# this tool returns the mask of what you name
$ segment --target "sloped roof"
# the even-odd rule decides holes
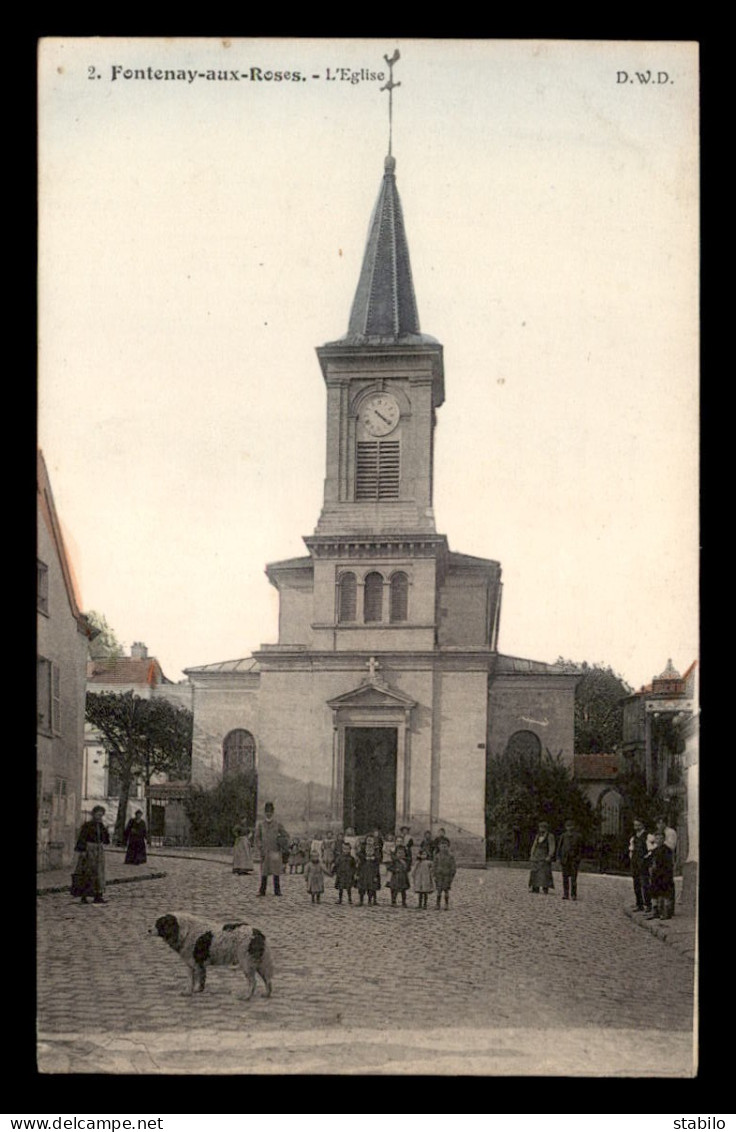
[[[395,175],[396,159],[389,155],[384,162],[384,176],[370,223],[361,272],[351,311],[347,335],[339,341],[346,343],[385,344],[390,343],[436,343],[435,339],[421,334],[414,290],[405,228]]]
[[[416,705],[416,701],[405,694],[397,691],[382,682],[366,680],[360,686],[327,701],[328,705],[334,708],[351,706],[374,707],[399,707],[405,710]]]
[[[612,754],[579,754],[574,756],[573,773],[574,778],[580,780],[611,780],[617,777],[619,769],[619,756]]]
[[[225,673],[229,672],[238,673],[245,673],[252,672],[256,673],[260,671],[258,663],[254,658],[249,656],[244,658],[212,663],[194,667],[189,667],[183,670],[187,674],[191,674],[213,672],[218,672]]]
[[[569,675],[575,676],[580,674],[560,665],[546,663],[523,658],[498,654],[495,670],[495,674],[525,674],[529,673],[536,674]]]
[[[452,551],[448,551],[448,562],[450,566],[459,566],[476,567],[489,566],[500,567],[499,560],[493,560]]]
[[[164,675],[159,662],[154,658],[117,657],[119,658],[101,658],[88,661],[87,668],[87,682],[103,684],[139,684],[153,687],[163,683],[170,683]]]
[[[37,449],[37,505],[55,547],[64,582],[71,613],[78,623],[79,630],[92,641],[99,633],[87,620],[82,612],[72,565],[68,557],[54,500],[47,468],[42,451]]]

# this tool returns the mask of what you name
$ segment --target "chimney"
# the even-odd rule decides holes
[[[141,642],[134,642],[131,647],[131,658],[138,659],[147,659],[148,655],[147,646]]]

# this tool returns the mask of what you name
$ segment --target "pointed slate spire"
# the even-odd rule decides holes
[[[377,202],[371,219],[363,263],[350,317],[347,340],[356,342],[378,340],[385,342],[413,337],[422,341],[434,341],[428,337],[421,335],[412,279],[408,248],[401,206],[395,178],[395,159],[389,155],[385,160],[385,171]]]

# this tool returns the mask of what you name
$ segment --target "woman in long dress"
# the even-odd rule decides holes
[[[146,842],[147,829],[142,810],[137,810],[134,817],[129,820],[124,830],[124,840],[127,847],[125,859],[126,864],[138,865],[147,862]]]
[[[95,904],[107,903],[104,898],[105,882],[105,869],[104,846],[110,843],[109,833],[102,820],[106,809],[100,805],[93,808],[91,820],[82,824],[74,850],[79,854],[72,878],[71,895],[81,897],[81,903],[85,904],[91,895]]]
[[[247,828],[241,824],[236,824],[233,828],[234,841],[232,870],[234,874],[243,875],[253,872],[253,860]]]
[[[533,843],[530,855],[530,865],[529,888],[532,893],[539,893],[540,887],[545,895],[554,887],[553,882],[551,863],[555,855],[555,838],[545,822],[540,822],[537,834]]]

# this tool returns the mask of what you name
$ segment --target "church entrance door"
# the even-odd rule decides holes
[[[377,828],[383,833],[395,830],[396,820],[397,727],[346,727],[345,732],[345,752],[343,820],[345,828],[352,827],[357,834],[365,834]]]

